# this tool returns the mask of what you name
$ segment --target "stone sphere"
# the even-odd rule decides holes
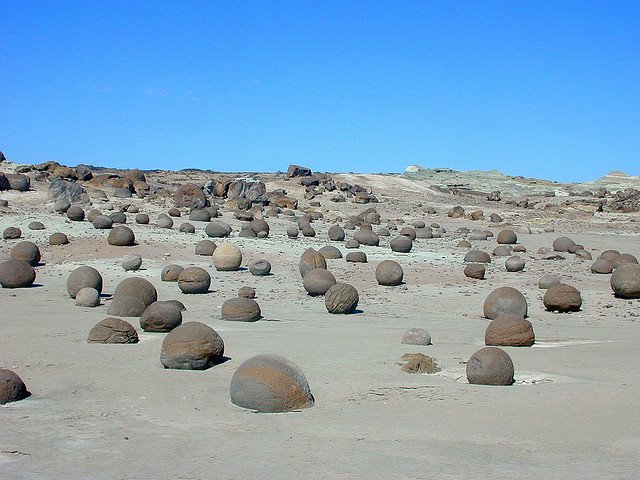
[[[119,283],[114,292],[112,300],[107,310],[107,314],[122,317],[140,317],[148,306],[157,301],[157,292],[154,286],[148,280],[138,277],[131,277],[123,280]]]
[[[483,241],[487,240],[487,235],[486,231],[478,230],[474,230],[469,233],[468,238],[469,240],[478,241]]]
[[[426,227],[422,228],[418,228],[415,230],[417,239],[429,239],[433,238],[433,231],[431,227]]]
[[[536,340],[531,322],[517,315],[509,314],[501,314],[491,321],[485,332],[485,344],[488,346],[511,346],[515,347],[522,346],[532,346]]]
[[[175,264],[172,264],[165,266],[161,272],[161,280],[167,282],[177,282],[180,274],[184,269],[182,266]]]
[[[340,250],[336,247],[331,245],[327,245],[327,246],[322,247],[317,251],[327,260],[334,259],[338,259],[342,258],[342,254]]]
[[[102,291],[103,283],[103,279],[100,273],[95,268],[88,266],[80,266],[73,270],[69,275],[67,279],[67,290],[71,298],[76,298],[77,293],[84,288],[91,288],[96,290],[100,294]]]
[[[137,254],[130,254],[124,256],[121,265],[125,271],[134,271],[139,270],[141,266],[143,261],[141,256]]]
[[[464,262],[471,263],[491,263],[491,258],[489,254],[483,251],[479,250],[472,250],[466,253],[464,258]]]
[[[34,221],[29,223],[27,228],[31,230],[43,230],[45,229],[45,225],[41,222],[37,221]]]
[[[328,236],[330,240],[335,241],[343,241],[345,238],[345,233],[343,228],[337,225],[334,225],[329,228],[328,232]]]
[[[265,276],[270,274],[271,270],[271,263],[264,259],[261,259],[253,262],[249,265],[249,270],[251,274],[258,276]]]
[[[257,235],[261,232],[267,234],[259,237],[264,238],[269,235],[270,229],[268,223],[263,219],[255,219],[250,222],[250,227]]]
[[[615,270],[621,266],[628,264],[638,264],[638,260],[637,259],[634,255],[627,253],[622,253],[612,262]]]
[[[81,207],[77,206],[71,206],[67,209],[66,214],[69,219],[73,221],[83,221],[85,218],[85,213],[83,209]]]
[[[356,251],[347,253],[345,258],[346,262],[361,263],[367,263],[367,257],[365,253],[360,251]]]
[[[497,244],[517,244],[517,236],[515,232],[508,229],[506,229],[499,232],[496,238]]]
[[[528,311],[527,301],[521,292],[512,287],[500,287],[489,294],[485,300],[483,308],[484,317],[490,319],[494,319],[501,314],[514,314],[526,319]]]
[[[232,403],[243,408],[265,413],[283,413],[313,406],[314,402],[307,380],[302,371],[292,361],[280,356],[271,354],[269,355],[258,355],[247,360],[239,366],[232,378],[230,386],[230,397]]]
[[[109,214],[109,218],[112,220],[113,224],[124,224],[128,221],[127,220],[125,213],[120,211],[116,211]]]
[[[96,209],[92,209],[87,213],[86,217],[88,221],[93,223],[96,217],[102,215],[102,213],[100,210]]]
[[[163,339],[160,360],[165,368],[189,370],[205,370],[223,361],[224,347],[224,341],[217,332],[209,326],[199,322],[186,322],[176,327]]]
[[[123,225],[119,225],[111,229],[108,236],[108,244],[115,246],[133,246],[135,243],[135,236],[133,232],[129,227]]]
[[[467,379],[470,384],[487,385],[510,385],[514,383],[514,366],[512,361],[508,354],[499,348],[495,347],[486,347],[475,352],[467,362],[466,371]]]
[[[350,239],[346,241],[344,246],[348,249],[353,249],[358,248],[360,247],[360,243],[356,240],[354,239]]]
[[[362,229],[355,233],[354,238],[360,245],[373,246],[378,246],[380,240],[378,236],[371,230],[366,229]]]
[[[247,286],[242,286],[238,291],[238,295],[239,297],[252,299],[256,297],[256,293],[254,288]]]
[[[179,209],[175,208],[170,208],[167,213],[171,217],[181,217],[181,213]]]
[[[215,250],[212,257],[215,268],[219,271],[234,271],[238,270],[242,262],[242,252],[236,245],[228,243],[221,243]]]
[[[314,237],[316,236],[316,232],[314,228],[309,225],[306,225],[302,230],[302,232],[303,236],[308,237]]]
[[[392,239],[389,244],[392,251],[399,253],[408,253],[412,250],[413,242],[410,236],[402,235],[402,234]]]
[[[193,221],[210,222],[211,218],[211,214],[208,210],[204,209],[198,209],[191,211],[189,215],[189,220]]]
[[[303,286],[310,296],[319,296],[323,295],[328,291],[330,287],[336,283],[335,277],[325,268],[310,269],[305,275],[303,279]]]
[[[508,272],[518,272],[524,270],[525,265],[525,261],[522,257],[516,256],[512,256],[507,258],[505,262],[505,267]]]
[[[158,228],[171,229],[173,226],[173,219],[169,216],[166,214],[162,213],[157,216],[156,225]]]
[[[307,248],[303,253],[300,260],[299,265],[299,269],[300,273],[303,278],[309,270],[316,269],[326,269],[327,267],[325,257],[318,252],[312,248]]]
[[[150,219],[148,214],[142,213],[138,213],[135,218],[135,222],[138,224],[145,225],[150,223]]]
[[[195,248],[195,254],[205,256],[212,256],[217,247],[213,241],[206,239],[199,241]]]
[[[97,215],[92,221],[92,225],[97,229],[111,229],[113,225],[113,221],[111,217],[106,215]]]
[[[617,268],[611,277],[610,284],[615,296],[619,298],[634,299],[640,298],[640,265],[631,263]]]
[[[261,311],[259,306],[255,300],[244,297],[238,297],[229,299],[224,302],[221,309],[221,315],[224,320],[232,321],[253,322],[259,320],[261,317]]]
[[[20,238],[22,234],[22,232],[19,228],[15,227],[7,227],[3,232],[3,239],[7,240]]]
[[[568,237],[563,236],[558,238],[554,240],[552,246],[554,251],[563,252],[569,252],[569,249],[576,243]]]
[[[512,255],[512,251],[513,251],[511,246],[506,244],[504,245],[499,245],[492,250],[492,255],[500,257],[507,257]]]
[[[148,332],[169,332],[180,325],[182,322],[182,313],[180,308],[172,302],[159,301],[155,301],[146,308],[140,317],[140,325],[142,329]]]
[[[39,264],[41,257],[40,251],[36,244],[32,242],[28,241],[23,241],[16,244],[12,249],[10,255],[12,259],[26,261],[30,266],[35,266]]]
[[[562,283],[562,279],[559,275],[551,274],[544,274],[540,279],[538,283],[539,289],[545,290],[549,288],[554,285]]]
[[[582,304],[582,299],[579,291],[575,287],[561,283],[552,286],[548,289],[546,291],[543,298],[543,302],[546,309],[550,311],[564,312],[579,311]]]
[[[397,262],[390,260],[384,260],[377,265],[375,272],[375,277],[379,285],[390,286],[396,286],[402,284],[403,278],[403,269]]]
[[[608,259],[601,256],[596,259],[594,263],[591,265],[590,269],[592,273],[601,274],[609,274],[613,272],[614,268],[612,262]]]
[[[4,288],[27,288],[32,286],[36,277],[36,273],[32,266],[23,260],[10,259],[10,260],[0,263],[0,285]]]
[[[63,197],[60,197],[54,201],[54,211],[57,213],[66,213],[67,210],[71,207],[71,203],[70,202],[67,198]]]
[[[288,226],[286,232],[288,237],[291,238],[297,238],[299,234],[299,228],[293,225],[289,225],[291,226]]]
[[[426,346],[431,344],[431,336],[426,329],[419,328],[411,328],[403,334],[401,341],[402,344],[415,345],[421,345]]]
[[[486,271],[485,266],[479,263],[471,263],[466,265],[463,271],[464,275],[469,278],[479,279],[480,280],[484,279]]]
[[[205,228],[205,232],[209,237],[216,238],[221,238],[226,237],[230,235],[232,230],[230,226],[226,222],[219,220],[212,220]]]
[[[79,290],[76,295],[76,306],[87,307],[96,307],[100,305],[100,293],[95,289],[90,287],[86,287]]]
[[[179,227],[179,231],[183,233],[186,233],[191,234],[195,233],[195,229],[194,225],[184,222],[186,223],[182,223]]]
[[[127,344],[138,343],[139,340],[137,332],[133,326],[128,322],[117,318],[109,317],[102,320],[91,329],[88,335],[88,343],[120,344]]]
[[[328,312],[332,314],[351,314],[356,310],[359,300],[359,296],[357,290],[351,285],[344,283],[335,283],[325,292],[325,306]]]
[[[28,391],[26,386],[20,377],[13,371],[6,369],[0,369],[0,404],[3,405],[12,402],[18,401],[28,397],[30,394]]]
[[[399,235],[409,237],[412,241],[415,240],[417,235],[415,230],[413,227],[405,226],[399,231]]]
[[[56,232],[56,233],[51,234],[49,238],[49,244],[53,246],[56,246],[65,245],[69,244],[69,240],[66,234],[60,232]]]
[[[179,273],[177,278],[178,286],[183,293],[188,294],[200,294],[207,293],[209,290],[211,279],[210,275],[204,268],[192,266],[184,269]]]
[[[470,242],[466,240],[461,240],[457,245],[457,247],[462,248],[471,248],[471,246],[472,246]],[[485,252],[484,252],[482,253],[487,253]],[[489,260],[490,262],[490,257]]]

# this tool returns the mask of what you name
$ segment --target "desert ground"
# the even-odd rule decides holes
[[[32,178],[29,191],[0,191],[8,206],[0,208],[0,229],[20,227],[22,238],[0,240],[0,262],[8,258],[14,245],[26,239],[37,244],[42,256],[32,288],[0,288],[0,366],[18,373],[31,393],[28,398],[0,406],[0,478],[14,480],[65,479],[386,479],[575,478],[624,479],[640,478],[640,356],[640,300],[613,297],[609,274],[595,274],[589,269],[600,253],[611,248],[640,257],[640,213],[635,209],[611,210],[598,201],[626,188],[640,188],[640,179],[616,174],[588,184],[572,185],[503,176],[493,172],[458,172],[426,169],[414,174],[331,174],[332,181],[359,185],[376,198],[372,203],[354,203],[355,196],[345,194],[345,201],[332,201],[330,191],[307,188],[285,174],[224,174],[201,171],[145,172],[150,194],[114,198],[110,189],[86,186],[82,209],[112,213],[134,205],[152,218],[148,225],[137,224],[128,212],[126,225],[135,232],[136,246],[109,246],[106,231],[55,212],[50,176],[29,167],[20,169]],[[131,275],[150,280],[162,300],[177,299],[184,303],[183,322],[198,321],[213,327],[224,340],[226,361],[203,371],[165,369],[158,358],[165,334],[142,331],[137,318],[124,318],[138,330],[139,344],[88,344],[88,330],[105,317],[117,284]],[[219,204],[220,218],[233,227],[230,237],[211,240],[236,244],[244,254],[240,271],[217,272],[210,257],[194,254],[195,244],[204,239],[206,222],[188,220],[190,207],[182,206],[170,229],[155,226],[157,216],[175,206],[172,194],[181,183],[203,184],[223,178],[251,178],[264,184],[267,192],[282,190],[299,201],[296,209],[273,208],[274,202],[250,205],[252,215],[266,219],[271,229],[267,238],[238,237],[244,222],[237,218],[238,203],[206,193],[209,202]],[[326,231],[371,207],[381,218],[372,228],[390,228],[390,237],[380,236],[380,246],[360,246],[368,263],[349,263],[344,258],[327,260],[327,267],[338,281],[352,284],[359,293],[358,312],[347,315],[328,314],[323,298],[309,296],[303,287],[298,265],[304,249],[335,245],[346,256],[344,241],[330,241]],[[515,384],[509,386],[469,385],[465,372],[467,359],[485,345],[484,299],[502,285],[518,288],[526,298],[536,340],[532,347],[501,347],[513,359]],[[293,361],[305,374],[316,404],[288,413],[258,413],[232,404],[229,392],[231,378],[241,362],[262,353],[276,353]],[[488,240],[470,240],[472,247],[492,253],[499,231],[512,228],[525,251],[516,253],[527,262],[523,271],[507,272],[504,257],[493,256],[482,281],[464,276],[464,257],[469,249],[457,245],[469,235],[462,228],[492,231]],[[100,307],[77,307],[65,288],[68,274],[81,264],[97,268],[104,280]],[[559,314],[546,310],[538,280],[551,272],[579,290],[583,301],[580,311]],[[174,282],[162,282],[159,274],[166,264],[204,267],[213,278],[209,294],[184,295]],[[254,287],[263,318],[255,323],[222,320],[220,306],[244,285]],[[416,239],[409,254],[392,252],[388,242],[415,219],[442,227],[440,238]],[[378,262],[395,259],[405,272],[400,286],[378,286],[374,272]],[[401,356],[420,352],[434,359],[442,370],[432,374],[403,372]],[[562,259],[544,259],[557,237],[568,236],[591,254],[592,260],[562,252]],[[316,236],[288,238],[286,229],[311,213]],[[413,327],[425,328],[433,340],[429,346],[401,344],[403,333]],[[273,267],[270,276],[254,276],[245,268],[257,259],[267,259]],[[124,271],[121,258],[132,252],[144,258],[140,271]],[[67,233],[70,244],[52,247],[47,241],[53,232]],[[10,174],[21,165],[4,161],[0,170]],[[179,232],[182,221],[195,225],[195,234]],[[456,205],[466,212],[456,219],[447,214]],[[485,194],[499,189],[502,199],[489,201]],[[43,222],[45,230],[29,230],[32,221]],[[605,197],[591,195],[600,187],[608,189]],[[502,222],[490,222],[490,213],[499,213]],[[469,213],[482,210],[482,217],[473,221]],[[357,228],[344,230],[350,240]]]

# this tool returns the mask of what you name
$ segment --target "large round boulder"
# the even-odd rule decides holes
[[[177,278],[178,286],[183,293],[188,294],[199,294],[208,293],[211,281],[211,276],[206,270],[200,267],[191,266],[184,269],[179,273]]]
[[[332,285],[336,284],[336,280],[332,273],[323,268],[316,268],[308,271],[303,279],[303,286],[310,296],[320,296],[326,293]]]
[[[485,265],[478,263],[470,263],[465,266],[463,271],[464,275],[469,278],[477,279],[481,280],[485,278],[486,270]]]
[[[617,268],[611,277],[610,284],[615,296],[619,298],[635,299],[640,298],[640,265],[631,263]]]
[[[491,259],[490,255],[486,252],[479,250],[472,250],[466,253],[464,258],[464,262],[471,263],[491,263]]]
[[[106,215],[97,215],[92,221],[92,225],[97,229],[111,229],[114,223],[111,217]]]
[[[375,277],[379,285],[390,286],[396,286],[402,284],[403,278],[403,270],[399,263],[392,260],[385,260],[376,265]]]
[[[351,314],[356,310],[359,300],[359,296],[357,290],[351,285],[344,283],[335,283],[329,287],[325,294],[325,306],[328,312],[332,314]]]
[[[509,355],[500,348],[489,346],[476,351],[467,362],[466,371],[467,379],[470,384],[489,385],[510,385],[514,383],[514,365]]]
[[[184,269],[182,266],[175,264],[171,264],[164,267],[161,272],[161,280],[167,282],[177,282],[180,274]]]
[[[518,256],[511,256],[505,260],[505,267],[508,272],[518,272],[524,270],[525,265],[525,261],[522,257]]]
[[[398,253],[408,253],[412,250],[413,242],[410,236],[401,234],[390,241],[389,245],[392,251]]]
[[[132,230],[128,227],[124,225],[117,225],[110,230],[108,237],[108,244],[115,246],[133,246],[135,243],[135,236]]]
[[[485,344],[488,346],[511,346],[516,347],[533,345],[535,341],[535,336],[531,322],[517,315],[509,314],[500,314],[487,326],[485,333]]]
[[[517,236],[515,232],[508,229],[506,229],[499,232],[496,238],[497,244],[517,244]]]
[[[127,344],[138,343],[139,339],[135,328],[128,322],[119,318],[108,317],[97,323],[90,331],[88,335],[88,343]]]
[[[238,406],[259,412],[268,413],[282,413],[310,407],[314,404],[314,398],[311,392],[306,378],[301,370],[291,361],[282,356],[272,355],[258,355],[247,360],[239,366],[232,378],[230,386],[230,394],[231,402]]]
[[[85,218],[85,213],[83,209],[81,207],[77,206],[71,206],[67,209],[66,213],[67,217],[72,221],[83,221]]]
[[[219,271],[234,271],[238,270],[242,262],[242,252],[236,245],[228,243],[221,243],[215,250],[212,257],[215,268]]]
[[[431,344],[431,336],[426,329],[414,327],[406,331],[403,335],[401,341],[402,344],[427,346]]]
[[[53,246],[57,246],[66,245],[70,243],[68,238],[67,235],[61,232],[56,232],[52,234],[51,234],[49,238],[49,244]]]
[[[155,301],[146,308],[140,317],[140,325],[142,329],[148,332],[169,332],[178,326],[182,323],[182,314],[181,310],[175,303],[167,301]]]
[[[226,237],[230,235],[232,230],[229,224],[223,221],[219,220],[212,220],[205,228],[205,232],[209,237],[216,238],[221,238]]]
[[[96,307],[100,305],[100,296],[99,292],[95,289],[90,287],[86,287],[79,290],[76,295],[76,306],[85,307]]]
[[[21,237],[22,233],[21,229],[20,228],[11,226],[3,230],[3,239],[8,240],[17,239]]]
[[[270,274],[272,266],[271,266],[270,262],[265,259],[261,259],[251,263],[249,266],[250,273],[256,276],[266,276]]]
[[[337,259],[342,258],[342,254],[340,250],[336,247],[332,245],[328,245],[321,247],[318,251],[321,255],[325,257],[326,260]]]
[[[176,327],[163,339],[160,360],[165,368],[189,370],[204,370],[223,361],[224,343],[219,334],[212,328],[200,322],[186,322]]]
[[[145,311],[148,306],[157,301],[157,292],[154,286],[148,280],[138,277],[130,277],[121,281],[116,288],[113,295],[113,299],[110,304],[107,311],[107,314],[122,317],[140,317]]]
[[[224,302],[221,309],[221,315],[224,320],[233,321],[251,322],[258,321],[261,317],[261,311],[259,306],[256,301],[250,298],[240,297],[229,299]]]
[[[32,266],[23,260],[10,259],[10,260],[0,263],[0,285],[4,288],[27,288],[32,286],[36,277],[36,273]]]
[[[139,270],[141,266],[143,261],[141,256],[137,254],[130,254],[123,257],[121,265],[125,271],[135,271]]]
[[[362,229],[355,233],[353,238],[362,245],[373,246],[378,246],[380,241],[379,236],[369,229]]]
[[[563,252],[568,252],[576,244],[573,240],[565,236],[559,237],[554,240],[552,246],[554,251]]]
[[[326,260],[324,256],[312,248],[307,248],[303,253],[300,260],[299,265],[299,270],[302,277],[304,278],[307,272],[313,269],[326,269],[327,267]]]
[[[13,371],[6,369],[0,369],[0,405],[3,405],[12,402],[18,401],[28,397],[30,394],[28,391],[26,386],[20,377]]]
[[[328,236],[330,240],[335,241],[343,241],[345,238],[345,233],[343,228],[337,225],[332,225],[328,230]]]
[[[30,241],[23,241],[16,244],[12,249],[10,255],[13,259],[27,262],[30,266],[35,266],[39,264],[41,258],[41,254],[36,244]]]
[[[550,311],[563,312],[579,311],[582,304],[582,299],[579,291],[575,287],[561,283],[552,286],[548,289],[546,291],[543,298],[543,302],[546,309]]]
[[[80,266],[73,270],[69,275],[67,279],[67,290],[71,298],[76,298],[77,293],[84,288],[92,288],[96,290],[100,293],[102,292],[103,283],[103,279],[100,273],[95,268],[88,266]]]
[[[489,294],[485,300],[483,308],[484,317],[490,319],[494,319],[500,314],[514,314],[526,319],[528,311],[528,307],[526,299],[522,293],[513,287],[500,287]]]

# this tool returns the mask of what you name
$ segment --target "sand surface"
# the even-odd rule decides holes
[[[365,264],[346,263],[343,259],[327,261],[336,279],[354,284],[360,294],[359,313],[345,316],[327,314],[323,299],[306,296],[297,267],[304,248],[335,244],[345,256],[349,250],[327,238],[328,223],[314,222],[316,238],[287,239],[288,217],[268,218],[272,234],[266,239],[236,238],[240,224],[228,210],[222,217],[235,228],[231,240],[243,250],[245,268],[253,259],[266,258],[273,266],[271,277],[255,277],[248,271],[216,272],[210,258],[194,255],[194,245],[204,237],[204,222],[194,222],[196,234],[178,233],[177,226],[188,218],[176,218],[173,230],[135,224],[128,214],[139,245],[132,247],[109,247],[105,231],[95,230],[89,222],[72,222],[53,212],[44,191],[2,193],[11,202],[0,218],[0,230],[16,225],[41,248],[43,265],[37,267],[36,287],[16,290],[0,289],[0,366],[17,372],[33,394],[27,399],[0,407],[0,479],[23,479],[360,479],[364,478],[449,479],[511,478],[516,479],[631,479],[640,477],[640,355],[640,301],[613,298],[608,276],[589,273],[591,262],[568,254],[566,260],[544,261],[537,252],[563,233],[586,246],[595,259],[602,250],[614,248],[640,257],[639,214],[549,217],[544,213],[467,200],[467,211],[476,207],[503,215],[506,225],[554,228],[554,232],[518,235],[528,265],[523,272],[508,273],[501,258],[494,258],[483,282],[463,276],[465,250],[458,248],[458,227],[500,229],[485,220],[451,219],[445,213],[453,205],[451,197],[437,195],[417,182],[364,175],[356,180],[373,186],[382,203],[374,205],[383,217],[437,222],[448,230],[443,238],[419,240],[410,254],[392,254],[385,239],[381,247],[361,247],[370,261]],[[208,323],[224,338],[227,362],[205,371],[166,370],[158,360],[164,334],[143,333],[136,318],[127,319],[139,330],[139,345],[88,345],[87,332],[106,315],[111,294],[120,280],[133,275],[147,278],[156,286],[160,300],[177,299],[185,304],[184,320]],[[484,345],[484,332],[489,321],[481,317],[484,299],[494,288],[507,285],[520,289],[527,299],[537,343],[531,348],[505,347],[516,368],[514,387],[477,386],[466,383],[465,362]],[[312,408],[287,414],[257,414],[231,404],[228,385],[235,370],[245,359],[260,353],[277,353],[294,361],[305,373],[316,401]],[[584,306],[580,312],[559,315],[544,310],[538,279],[545,273],[557,273],[581,291]],[[105,280],[101,307],[79,308],[66,292],[67,274],[81,264],[98,268]],[[160,282],[160,270],[169,263],[203,266],[212,274],[211,294],[183,295],[175,283]],[[255,323],[226,322],[220,318],[220,306],[243,285],[254,286],[264,319]],[[404,353],[424,353],[436,359],[443,371],[432,375],[403,373],[399,367]],[[405,283],[397,287],[377,286],[374,276],[375,264],[391,257],[404,267]],[[434,344],[426,347],[400,344],[401,335],[410,327],[427,328]],[[142,271],[126,273],[119,264],[126,253],[139,253],[144,259]],[[321,209],[356,214],[367,206],[324,202]],[[48,246],[47,237],[57,230],[68,234],[72,244],[60,247]],[[5,259],[17,240],[0,240],[0,259]],[[418,202],[436,206],[437,214],[427,216],[414,206]],[[134,199],[154,219],[161,208]],[[495,238],[473,244],[489,252],[496,246]],[[46,224],[43,231],[30,231],[26,225],[36,219]]]

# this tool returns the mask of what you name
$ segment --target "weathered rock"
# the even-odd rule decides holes
[[[263,219],[254,219],[250,221],[249,227],[257,236],[261,238],[265,238],[269,235],[270,229],[268,223]]]
[[[3,239],[7,240],[20,238],[22,234],[22,231],[17,227],[7,227],[3,232]]]
[[[41,259],[41,254],[37,245],[30,241],[23,241],[16,244],[12,249],[10,255],[12,259],[19,260],[27,262],[30,266],[37,266]]]
[[[218,333],[212,328],[200,322],[186,322],[176,327],[167,335],[163,341],[160,357],[161,362],[165,368],[189,370],[204,370],[222,362],[224,358],[224,342]]]
[[[212,256],[215,251],[217,247],[213,241],[206,239],[199,241],[195,248],[195,254],[205,256]]]
[[[376,279],[379,285],[388,286],[396,286],[402,284],[403,278],[403,269],[397,262],[390,260],[384,260],[377,265],[375,272]]]
[[[256,297],[256,293],[254,288],[247,286],[242,286],[238,291],[238,295],[239,297],[252,299]]]
[[[216,238],[221,238],[226,237],[230,235],[232,230],[230,226],[225,222],[221,220],[212,220],[205,228],[205,232],[209,237]]]
[[[357,290],[351,285],[344,283],[335,283],[329,287],[325,294],[325,306],[330,314],[351,314],[356,310],[359,300],[359,296]],[[309,271],[309,275],[305,276],[305,281],[311,273]]]
[[[569,249],[576,243],[568,237],[560,237],[555,239],[552,246],[554,251],[563,252],[569,252]]]
[[[154,286],[148,280],[138,277],[130,277],[121,281],[116,288],[113,295],[113,299],[110,304],[107,311],[107,314],[122,317],[140,317],[148,306],[157,301],[157,292]]]
[[[525,265],[525,261],[522,257],[516,256],[512,256],[507,258],[505,262],[505,267],[508,272],[518,272],[524,270]]]
[[[224,320],[232,321],[253,322],[258,321],[261,317],[261,311],[259,306],[255,300],[243,297],[237,297],[225,301],[222,306],[221,311],[221,315]]]
[[[135,236],[133,232],[129,227],[122,225],[117,225],[110,230],[109,234],[107,239],[109,244],[115,246],[133,246],[135,243]]]
[[[451,218],[460,218],[464,216],[465,212],[464,208],[460,206],[456,206],[449,210],[449,211],[447,215]]]
[[[72,221],[83,221],[85,218],[85,213],[83,209],[82,208],[78,206],[72,205],[67,209],[66,214],[68,218]]]
[[[362,229],[355,233],[354,238],[360,245],[374,246],[378,246],[380,241],[379,237],[372,230],[366,229]]]
[[[167,213],[171,217],[181,217],[181,213],[179,209],[174,207],[175,208],[170,208]]]
[[[479,263],[470,263],[464,267],[463,273],[466,277],[471,278],[477,279],[481,280],[485,278],[486,270],[484,265]]]
[[[173,223],[174,223],[171,217],[166,214],[162,213],[158,215],[156,222],[156,226],[159,228],[171,229],[173,227]]]
[[[321,268],[326,270],[327,266],[326,261],[324,257],[318,252],[312,248],[307,248],[303,253],[300,260],[299,265],[299,269],[300,273],[303,278],[309,270]]]
[[[402,344],[417,345],[421,345],[426,346],[431,344],[431,336],[428,331],[422,328],[418,328],[414,327],[406,331],[403,335],[401,341]]]
[[[309,168],[291,164],[288,168],[287,173],[287,178],[298,177],[311,176],[312,172]]]
[[[66,234],[60,232],[56,232],[52,234],[51,234],[49,238],[49,244],[53,246],[57,246],[69,244],[70,243],[68,238]]]
[[[142,329],[148,332],[169,332],[180,325],[182,322],[182,315],[181,310],[178,306],[171,302],[159,301],[155,301],[146,308],[140,317],[140,325]]]
[[[282,413],[310,407],[314,404],[314,399],[304,374],[294,363],[283,357],[276,355],[258,355],[247,360],[238,368],[232,378],[230,386],[230,397],[233,404],[248,409],[266,413]]]
[[[467,363],[466,370],[467,378],[470,384],[489,385],[510,385],[514,383],[514,366],[512,361],[508,354],[499,348],[495,347],[486,347],[479,350],[473,354]]]
[[[210,222],[211,220],[211,215],[209,211],[205,209],[196,209],[192,211],[191,211],[189,215],[189,220],[194,221]]]
[[[150,220],[149,215],[144,213],[140,213],[136,215],[135,220],[137,224],[139,224],[144,225],[149,224]]]
[[[509,314],[501,314],[496,317],[488,326],[485,332],[485,344],[488,346],[511,346],[515,347],[522,346],[532,346],[536,340],[531,322],[517,315]]]
[[[270,262],[264,259],[260,259],[251,263],[249,266],[249,270],[251,274],[258,276],[265,276],[270,274],[272,268]]]
[[[293,225],[291,225],[287,227],[287,231],[286,232],[288,237],[291,238],[297,238],[299,234],[299,228]]]
[[[188,294],[200,294],[207,293],[209,290],[211,279],[210,275],[204,268],[192,266],[184,269],[179,273],[177,278],[178,286],[183,293]]]
[[[557,275],[553,274],[544,274],[540,279],[538,283],[539,289],[545,290],[549,288],[554,285],[561,283],[562,281],[561,277]]]
[[[345,258],[346,262],[359,263],[367,263],[367,257],[365,253],[360,251],[356,251],[347,253]]]
[[[485,300],[483,308],[484,317],[490,319],[494,319],[501,314],[512,314],[527,318],[528,308],[526,299],[520,291],[512,287],[499,287],[489,294]]]
[[[32,286],[36,277],[35,271],[31,265],[23,260],[11,259],[4,262],[0,263],[0,285],[4,288],[27,288]]]
[[[511,255],[513,251],[511,246],[506,244],[502,244],[504,245],[499,245],[492,250],[492,255],[500,257],[511,256]]]
[[[9,184],[10,189],[22,192],[28,191],[30,188],[30,179],[27,175],[21,174],[4,174]]]
[[[505,230],[501,230],[496,238],[497,244],[517,244],[517,236],[515,232],[506,228]]]
[[[303,286],[310,296],[317,296],[324,295],[330,287],[336,283],[335,277],[325,268],[310,269],[305,275],[303,279]]]
[[[191,234],[195,233],[195,228],[192,224],[185,222],[186,223],[182,223],[179,227],[179,231],[182,233],[186,233]]]
[[[141,266],[143,261],[141,256],[137,254],[130,254],[125,256],[124,255],[122,262],[122,266],[125,271],[134,271],[139,270]]]
[[[87,307],[95,307],[100,305],[100,293],[96,289],[89,287],[84,287],[78,291],[75,298],[76,300],[76,306]]]
[[[640,298],[640,265],[631,263],[629,264],[623,265],[616,269],[612,275],[610,280],[610,284],[615,296],[619,298],[634,299]]]
[[[579,291],[575,287],[561,283],[552,286],[546,290],[543,300],[545,308],[550,311],[562,312],[579,311],[582,304],[582,299]]]
[[[345,237],[345,233],[343,228],[337,225],[334,225],[329,228],[328,232],[328,236],[330,240],[335,241],[343,241]]]
[[[215,268],[219,271],[234,271],[238,270],[242,262],[242,252],[236,245],[228,243],[220,243],[215,250],[212,257]]]
[[[117,318],[109,317],[102,320],[91,329],[88,335],[88,343],[119,344],[127,344],[138,343],[139,339],[135,328],[129,322]]]
[[[392,251],[398,253],[408,253],[412,250],[413,242],[410,236],[402,235],[402,234],[397,237],[391,240],[389,244]]]
[[[177,207],[196,208],[204,208],[209,204],[206,196],[201,187],[195,184],[186,184],[178,186],[173,198],[174,202]]]
[[[483,251],[479,250],[472,250],[466,253],[464,258],[464,262],[471,263],[491,263],[491,258],[489,254]]]
[[[34,221],[29,223],[27,228],[31,230],[44,230],[45,228],[44,224],[41,222],[38,221]]]
[[[356,240],[354,239],[350,239],[346,241],[344,245],[346,249],[353,249],[358,248],[360,247],[360,243]]]
[[[30,395],[25,384],[19,376],[13,371],[6,369],[0,369],[0,406],[8,403],[22,400]]]
[[[127,219],[125,214],[124,212],[116,211],[118,212],[113,212],[109,214],[109,216],[114,224],[123,224],[127,223]]]
[[[161,280],[167,282],[177,282],[180,274],[184,269],[182,266],[175,264],[171,264],[164,267],[161,272]]]
[[[336,247],[331,245],[326,246],[322,247],[317,251],[327,260],[338,259],[342,258],[342,254],[340,250]]]
[[[106,215],[97,215],[92,221],[94,228],[99,229],[108,229],[112,228],[113,224],[113,221],[111,217]]]
[[[70,273],[67,279],[67,290],[71,298],[75,298],[80,290],[84,288],[91,288],[96,290],[99,294],[102,292],[103,284],[103,279],[99,271],[92,267],[84,265],[76,268]]]

